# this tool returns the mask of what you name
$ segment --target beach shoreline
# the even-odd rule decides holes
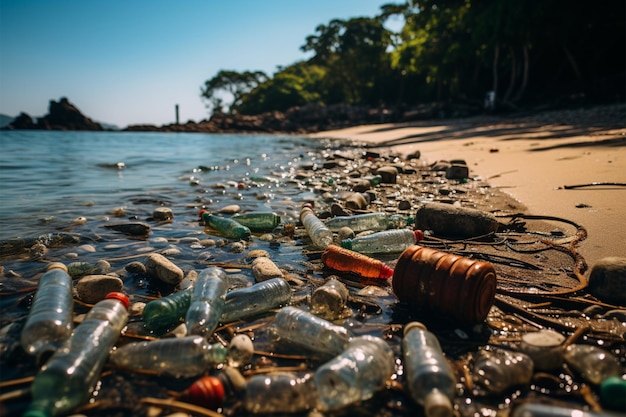
[[[308,136],[315,138],[331,138],[355,141],[377,152],[399,154],[404,156],[420,152],[423,161],[430,163],[440,160],[463,159],[467,162],[471,176],[479,176],[493,187],[504,191],[528,209],[528,214],[561,217],[585,228],[589,236],[576,247],[589,266],[586,275],[599,259],[611,256],[626,257],[626,185],[626,131],[626,105],[621,104],[584,109],[547,112],[523,117],[508,118],[493,116],[483,116],[471,118],[407,123],[366,125],[316,133]]]

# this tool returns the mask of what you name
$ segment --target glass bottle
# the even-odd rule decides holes
[[[474,378],[476,383],[483,386],[488,393],[495,394],[499,394],[512,387],[528,384],[531,380],[534,369],[534,365],[532,360],[527,354],[496,348],[489,350],[481,350],[476,358],[474,366]]]
[[[623,370],[618,360],[612,353],[593,345],[575,344],[571,344],[565,349],[564,358],[567,363],[587,381],[599,386],[604,380],[614,376],[622,376]]]
[[[395,253],[404,251],[408,247],[423,239],[423,234],[421,230],[398,229],[392,229],[361,236],[351,239],[346,239],[341,242],[342,247],[361,253],[371,254],[380,253]]]
[[[314,377],[319,397],[319,406],[321,410],[335,410],[359,401],[371,398],[375,392],[383,388],[395,369],[395,362],[393,352],[387,343],[380,338],[367,335],[353,338],[342,353],[321,366],[315,373]]]
[[[331,322],[316,316],[308,312],[292,306],[288,306],[282,308],[276,315],[273,323],[270,328],[270,333],[271,337],[274,342],[286,342],[291,345],[311,351],[325,357],[332,357],[342,352],[348,344],[351,334],[346,328],[336,325]]]
[[[246,385],[243,404],[247,411],[254,414],[267,414],[298,413],[307,411],[315,407],[317,400],[317,395],[311,374],[307,374],[300,376],[294,373],[286,372],[275,372],[266,374],[256,375],[250,378]]]
[[[312,241],[313,245],[321,249],[324,249],[332,243],[333,239],[333,233],[314,213],[311,205],[307,203],[302,206],[300,215],[300,219],[306,230],[308,235]]]
[[[329,245],[323,253],[321,259],[325,266],[338,271],[354,273],[364,278],[379,279],[387,279],[393,276],[394,270],[381,261],[357,252],[334,245]]]
[[[54,263],[48,267],[47,271],[41,278],[26,322],[21,333],[21,345],[27,353],[37,356],[46,351],[54,351],[70,337],[73,329],[73,311],[72,280],[64,264]]]
[[[187,335],[199,335],[208,337],[213,333],[219,322],[224,308],[225,300],[225,296],[228,289],[228,283],[226,275],[222,268],[212,267],[205,269],[198,274],[191,297],[189,308],[186,313],[185,320],[187,327]]]
[[[244,226],[248,227],[251,231],[260,232],[273,231],[281,222],[281,217],[275,213],[271,212],[252,212],[248,213],[235,214],[231,218]]]
[[[424,407],[425,415],[429,417],[451,417],[453,413],[452,399],[454,398],[456,381],[454,373],[443,353],[439,342],[436,336],[427,330],[423,324],[418,322],[411,322],[405,326],[402,347],[404,366],[404,373],[409,393],[413,400]]]
[[[283,278],[273,278],[247,287],[231,291],[226,294],[224,310],[221,319],[222,323],[227,323],[265,312],[273,308],[288,304],[291,298],[291,288],[287,280]]]
[[[191,296],[193,292],[193,286],[188,288],[149,302],[146,304],[142,313],[142,319],[145,326],[148,330],[155,331],[167,330],[172,328],[184,321],[185,316],[191,302]]]
[[[42,368],[30,387],[32,402],[22,417],[50,417],[66,413],[86,402],[93,391],[98,380],[102,369],[109,355],[110,350],[116,342],[123,328],[127,324],[129,299],[123,294],[119,293],[109,293],[105,299],[97,303],[87,314],[84,319],[64,345],[58,350]]]
[[[194,377],[203,373],[211,366],[225,362],[227,354],[227,348],[218,343],[210,344],[203,336],[188,336],[180,338],[167,338],[150,341],[135,342],[119,347],[111,353],[110,360],[113,365],[126,370],[145,370],[180,378]]]
[[[203,210],[200,215],[206,226],[218,232],[225,237],[235,239],[242,239],[246,240],[250,238],[251,232],[249,228],[230,218],[222,217],[213,215],[208,212]]]

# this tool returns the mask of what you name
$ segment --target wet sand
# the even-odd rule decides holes
[[[485,116],[463,119],[391,124],[368,125],[317,133],[311,136],[355,140],[375,148],[384,154],[385,150],[406,156],[419,150],[422,159],[430,163],[439,160],[464,159],[470,168],[470,175],[483,177],[492,187],[499,187],[529,209],[527,214],[556,216],[570,220],[584,227],[588,233],[587,239],[580,243],[578,250],[588,263],[587,275],[598,259],[610,256],[626,257],[626,157],[626,105],[612,105],[583,110],[553,111],[521,117],[507,117]],[[595,185],[568,189],[563,187],[592,183],[614,183],[623,185]]]

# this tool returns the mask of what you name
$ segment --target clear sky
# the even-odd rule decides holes
[[[0,0],[0,113],[15,117],[23,111],[35,118],[47,114],[49,101],[66,97],[87,116],[97,121],[125,127],[130,124],[167,124],[175,121],[175,104],[180,105],[180,122],[199,121],[209,116],[205,104],[200,98],[200,87],[222,69],[241,71],[260,70],[272,75],[278,68],[309,57],[300,50],[307,36],[315,33],[315,28],[335,18],[372,17],[379,14],[381,5],[395,1],[389,0],[182,0]]]

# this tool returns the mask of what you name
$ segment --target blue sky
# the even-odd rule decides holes
[[[15,116],[23,111],[34,117],[46,115],[49,101],[66,97],[87,116],[95,120],[120,126],[145,123],[161,125],[175,121],[174,105],[179,104],[181,122],[202,120],[209,115],[199,95],[200,87],[222,69],[241,71],[258,69],[272,75],[279,66],[285,66],[309,57],[299,50],[308,35],[314,34],[316,26],[327,23],[334,18],[346,19],[363,16],[373,17],[379,13],[381,5],[395,1],[389,0],[145,0],[79,0],[0,0],[0,113]]]

